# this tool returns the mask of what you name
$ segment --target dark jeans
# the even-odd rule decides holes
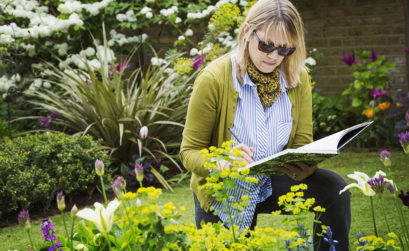
[[[335,172],[324,169],[318,169],[314,174],[302,181],[294,181],[285,175],[281,176],[271,176],[272,188],[272,195],[262,202],[257,204],[255,213],[251,227],[253,230],[257,223],[257,215],[260,213],[269,213],[280,209],[277,203],[278,197],[290,191],[290,187],[297,184],[303,183],[308,185],[308,190],[304,191],[304,197],[309,198],[314,197],[316,201],[316,205],[326,208],[326,212],[321,214],[319,219],[323,225],[330,226],[333,233],[333,239],[340,241],[335,247],[339,251],[345,251],[349,250],[349,232],[351,219],[350,198],[350,193],[348,190],[339,196],[339,191],[344,188],[347,184],[344,178]],[[194,194],[195,204],[195,216],[196,226],[200,229],[200,224],[202,220],[206,223],[209,222],[215,223],[221,220],[211,212],[205,212],[201,207],[195,195]],[[329,245],[314,233],[314,250],[325,251],[329,250]],[[321,225],[314,223],[313,229],[321,232]]]

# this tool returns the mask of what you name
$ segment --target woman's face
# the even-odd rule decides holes
[[[249,44],[249,50],[250,58],[254,64],[257,68],[259,70],[264,73],[270,73],[278,66],[279,66],[284,58],[284,56],[278,55],[277,50],[270,53],[266,53],[259,50],[258,47],[259,42],[253,32],[251,34]],[[257,30],[256,33],[259,39],[263,42],[267,44],[274,44],[276,47],[288,45],[279,32],[276,32],[270,29],[270,32],[265,33],[261,30]]]

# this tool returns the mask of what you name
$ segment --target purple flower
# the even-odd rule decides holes
[[[400,143],[403,149],[406,154],[409,154],[409,132],[408,131],[398,134],[399,140]]]
[[[48,242],[46,241],[50,241],[54,244],[53,245],[49,247],[49,251],[51,251],[58,250],[58,249],[61,245],[60,241],[56,238],[55,233],[55,229],[53,225],[51,220],[45,219],[41,221],[41,228],[44,239],[44,243]]]
[[[115,68],[115,72],[118,74],[120,74],[123,69],[125,69],[129,68],[129,64],[127,64],[124,62],[120,62],[119,64],[114,67],[112,64],[109,64],[111,68]],[[114,72],[109,72],[109,77],[111,78],[113,76]]]
[[[375,192],[377,194],[381,194],[383,191],[384,187],[386,183],[383,176],[379,176],[377,179],[376,177],[368,180],[367,182]]]
[[[399,195],[398,195],[399,197],[402,201],[405,206],[409,207],[409,191],[405,193],[407,194],[405,195],[402,189]]]
[[[124,190],[126,186],[126,182],[123,176],[122,176],[117,177],[117,178],[112,185],[112,188],[116,196],[120,199],[121,199],[124,193]]]
[[[389,192],[393,194],[394,192],[394,188],[392,184],[388,183],[387,185],[386,183],[386,187]]]
[[[373,62],[377,61],[378,57],[377,53],[374,51],[376,50],[372,50],[372,53],[371,58]]]
[[[26,229],[29,229],[31,225],[30,226],[29,212],[30,211],[26,210],[23,209],[18,215],[18,220],[19,224],[24,225]]]
[[[373,85],[373,89],[369,91],[370,93],[371,98],[373,98],[375,100],[379,98],[388,93],[388,90],[377,90],[375,87],[375,85]]]
[[[405,52],[409,54],[409,48],[407,47],[405,47]]]
[[[390,158],[391,154],[386,150],[382,150],[380,154],[380,158],[385,167],[387,167],[391,166],[391,162]]]
[[[354,54],[348,55],[344,50],[344,55],[342,59],[339,60],[346,62],[345,63],[349,66],[351,66],[355,64],[356,63],[355,60],[355,56]]]
[[[357,242],[358,246],[365,246],[367,244],[367,240],[363,241],[360,241],[361,238],[366,237],[360,232],[358,232],[357,237]]]
[[[194,65],[194,69],[196,69],[196,70],[200,68],[202,66],[203,62],[205,56],[204,55],[201,55],[197,56],[197,57],[193,59]]]
[[[57,201],[57,206],[60,211],[64,211],[66,206],[65,203],[65,197],[62,191],[60,192],[58,192],[57,195],[56,199]]]
[[[48,127],[52,121],[53,121],[59,116],[53,112],[50,115],[49,119],[45,118],[39,118],[38,121],[42,123],[44,123],[45,126]]]
[[[136,178],[141,185],[142,182],[144,177],[143,172],[143,165],[141,163],[135,162],[135,167],[134,165]]]
[[[324,237],[324,241],[330,244],[330,249],[328,250],[332,251],[336,251],[335,246],[335,245],[339,243],[339,241],[333,239],[333,234],[331,229],[330,226],[327,226],[327,229],[326,233],[327,237]]]

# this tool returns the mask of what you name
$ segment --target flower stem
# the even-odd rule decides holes
[[[376,225],[374,210],[373,200],[372,197],[368,197],[370,198],[371,207],[372,217],[374,229],[375,236],[378,236]]]
[[[70,242],[70,250],[73,250],[73,236],[74,228],[75,216],[73,216],[71,229]]]
[[[31,230],[27,229],[27,233],[30,241],[31,246],[33,249],[34,250],[35,250],[34,247],[31,236],[30,231]]]
[[[69,235],[68,234],[66,223],[64,215],[64,211],[62,210],[61,209],[61,213],[63,221],[65,232],[67,239]]]
[[[105,203],[106,206],[108,203],[106,194],[105,190],[104,183],[102,176],[100,176],[101,185],[104,197]]]
[[[228,193],[226,188],[224,189],[225,193],[226,197],[227,197],[226,202],[230,224],[231,229],[232,231],[233,241],[236,242],[237,242],[235,233],[234,224],[234,223],[231,212],[231,208],[230,203],[228,197],[229,199]]]
[[[384,220],[386,224],[388,232],[389,233],[391,232],[389,224],[387,219],[386,214],[384,203],[384,202],[380,196],[379,200],[380,199],[381,208],[382,214],[384,218]]]

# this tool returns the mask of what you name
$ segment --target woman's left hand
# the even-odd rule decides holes
[[[297,162],[297,163],[290,165],[291,164],[286,164],[283,166],[278,168],[282,171],[287,174],[290,178],[294,180],[299,181],[303,180],[313,174],[317,168],[317,165],[310,166],[306,164],[303,162]]]

